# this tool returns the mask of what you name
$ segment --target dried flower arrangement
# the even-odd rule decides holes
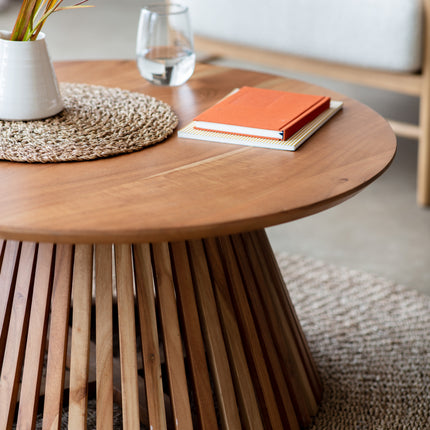
[[[91,7],[90,5],[84,5],[88,0],[84,0],[70,6],[62,6],[63,0],[23,0],[10,40],[17,41],[30,41],[36,39],[47,19],[52,13],[64,10]]]

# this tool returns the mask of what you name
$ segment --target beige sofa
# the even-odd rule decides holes
[[[420,97],[420,112],[419,125],[390,121],[396,135],[418,139],[417,201],[421,205],[430,206],[430,45],[427,41],[430,27],[430,0],[264,0],[184,0],[190,7],[192,23],[195,33],[196,50],[212,56],[248,61],[276,68],[318,75]]]

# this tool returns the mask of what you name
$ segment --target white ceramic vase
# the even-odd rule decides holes
[[[36,41],[9,41],[10,32],[0,31],[0,120],[34,120],[46,118],[54,115],[63,110],[64,106],[59,90],[57,80],[47,48],[44,34],[40,33]]]

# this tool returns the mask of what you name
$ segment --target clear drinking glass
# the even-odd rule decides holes
[[[188,8],[179,4],[166,3],[145,6],[141,11],[138,29],[136,51],[138,68],[142,76],[151,83],[159,85],[176,86],[183,84],[192,76],[195,65],[195,54],[193,48],[193,39]]]

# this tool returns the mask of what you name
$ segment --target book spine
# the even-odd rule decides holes
[[[283,136],[281,140],[286,140],[300,130],[305,125],[313,120],[326,110],[330,108],[330,98],[326,97],[319,106],[315,107],[309,112],[303,115],[298,118],[293,122],[288,124],[286,128],[282,130],[283,132]]]

